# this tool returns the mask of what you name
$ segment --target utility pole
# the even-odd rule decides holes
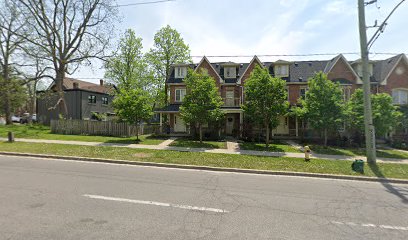
[[[359,23],[360,41],[361,55],[362,67],[363,81],[364,103],[364,119],[365,131],[366,153],[368,163],[376,163],[376,152],[375,135],[375,131],[372,118],[371,95],[371,86],[369,72],[369,55],[367,43],[366,23],[365,18],[365,4],[364,0],[358,0]]]

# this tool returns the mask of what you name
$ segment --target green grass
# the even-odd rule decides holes
[[[14,132],[16,138],[41,139],[54,140],[75,141],[96,142],[113,143],[132,144],[136,143],[136,137],[128,138],[101,136],[76,135],[72,135],[52,134],[49,127],[41,125],[9,125],[7,126],[0,126],[0,137],[7,137],[8,132],[10,131]],[[156,138],[149,135],[143,135],[139,137],[140,141],[137,143],[148,145],[157,145],[164,141],[165,139]]]
[[[74,145],[49,144],[35,143],[24,143],[20,142],[12,143],[0,142],[0,151],[46,154],[101,158],[106,158],[123,160],[153,162],[162,163],[183,164],[216,167],[252,169],[319,173],[362,176],[356,173],[351,170],[351,161],[314,159],[307,163],[303,159],[295,158],[273,157],[266,157],[239,155],[203,153],[199,153],[168,151],[138,149],[107,147],[80,146]],[[370,167],[366,165],[364,176],[408,179],[408,164],[392,164],[380,163],[375,166]]]
[[[318,145],[310,145],[311,150],[316,153],[321,154],[337,155],[356,156],[364,156],[365,154],[365,149],[361,148],[344,148],[328,146],[326,147]],[[394,150],[389,150],[379,149],[381,150],[377,150],[377,157],[389,158],[404,159],[408,159],[408,153]]]
[[[180,147],[195,148],[203,148],[218,149],[222,149],[226,148],[226,142],[210,141],[203,141],[201,144],[199,141],[188,139],[190,138],[179,138],[174,141],[174,142],[169,145],[172,146]]]
[[[265,147],[265,143],[245,142],[244,143],[240,143],[240,149],[245,150],[265,151],[274,152],[300,152],[299,150],[287,144],[280,142],[274,142],[270,144],[268,148]]]

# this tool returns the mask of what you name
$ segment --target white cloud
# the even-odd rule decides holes
[[[344,14],[348,15],[353,14],[357,11],[357,7],[356,3],[355,6],[350,4],[350,1],[346,2],[347,1],[337,0],[335,1],[331,1],[325,6],[323,10],[326,12],[333,14]]]

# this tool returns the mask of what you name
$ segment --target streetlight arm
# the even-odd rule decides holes
[[[367,46],[371,46],[373,43],[378,37],[378,36],[384,28],[388,20],[391,16],[396,10],[405,0],[402,0],[401,2],[397,4],[391,12],[383,22],[378,28],[377,30],[367,44]]]

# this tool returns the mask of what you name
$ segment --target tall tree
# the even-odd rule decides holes
[[[152,73],[148,69],[148,65],[146,62],[142,52],[142,38],[136,36],[134,30],[128,29],[120,40],[117,51],[109,58],[105,64],[106,71],[105,76],[108,79],[119,88],[143,88],[145,89],[150,88],[152,76]]]
[[[2,79],[0,83],[0,87],[2,90],[2,111],[6,115],[6,124],[12,124],[11,115],[16,103],[12,100],[20,96],[13,96],[13,94],[19,95],[19,91],[13,89],[18,83],[16,70],[17,56],[21,47],[24,42],[25,33],[22,31],[27,22],[22,16],[21,12],[19,11],[18,6],[14,1],[6,0],[0,1],[0,71],[1,71],[0,75]],[[21,80],[20,84],[23,84]]]
[[[170,71],[171,65],[179,63],[187,63],[192,62],[190,54],[190,49],[188,45],[184,41],[179,32],[168,25],[162,28],[155,34],[154,39],[154,46],[146,55],[149,62],[151,66],[156,72],[156,79],[155,84],[157,88],[161,90],[157,92],[162,94],[163,98],[163,103],[166,105],[168,101],[168,92],[167,87],[165,83],[166,79],[170,76]]]
[[[373,117],[373,123],[376,130],[378,136],[384,136],[391,131],[397,127],[398,123],[402,121],[403,114],[398,110],[398,107],[393,105],[393,101],[391,95],[384,93],[379,94],[371,94]],[[353,94],[350,100],[347,105],[347,115],[349,127],[356,132],[361,135],[364,133],[364,98],[362,89],[357,89]]]
[[[113,24],[117,11],[113,6],[115,1],[110,0],[17,0],[21,5],[21,11],[26,19],[29,19],[28,23],[23,29],[25,33],[29,33],[28,37],[17,33],[18,36],[23,37],[36,51],[31,52],[31,56],[43,59],[54,73],[50,76],[54,80],[59,99],[55,106],[62,114],[66,116],[67,110],[63,92],[63,80],[66,74],[73,74],[81,64],[91,64],[91,59],[100,59],[104,60],[106,56],[105,52],[109,45],[112,32],[114,28]]]
[[[185,122],[194,124],[199,130],[199,139],[202,144],[202,129],[203,125],[213,121],[219,121],[224,115],[219,108],[223,105],[223,101],[220,96],[214,79],[204,72],[195,72],[190,69],[184,81],[187,88],[187,93],[180,108],[180,113],[182,118]]]
[[[27,99],[27,95],[26,90],[21,84],[21,80],[17,79],[13,77],[7,80],[7,83],[4,83],[5,79],[0,76],[0,93],[2,93],[2,97],[0,97],[0,115],[2,114],[6,114],[6,110],[13,112],[15,111],[23,105],[25,100]],[[3,93],[7,94],[7,98],[3,97]]]
[[[327,77],[324,73],[320,72],[315,74],[315,76],[309,79],[308,84],[309,89],[306,93],[306,98],[300,100],[301,104],[305,111],[306,117],[313,128],[321,131],[324,136],[324,145],[327,147],[328,131],[333,130],[337,130],[343,121],[344,103],[341,90],[338,83],[337,84],[327,79]]]
[[[287,94],[285,88],[286,82],[279,78],[273,78],[269,73],[267,69],[262,68],[257,64],[250,76],[245,82],[244,88],[245,94],[245,101],[243,108],[246,115],[255,122],[262,126],[266,129],[266,147],[269,147],[270,134],[270,130],[279,126],[279,118],[287,113],[289,105],[287,101]]]
[[[140,88],[133,88],[129,89],[121,89],[115,97],[113,102],[113,106],[115,110],[116,115],[123,121],[125,121],[131,124],[136,124],[137,140],[139,140],[139,126],[143,120],[147,120],[150,119],[153,113],[151,107],[152,101],[151,97],[147,91]]]

